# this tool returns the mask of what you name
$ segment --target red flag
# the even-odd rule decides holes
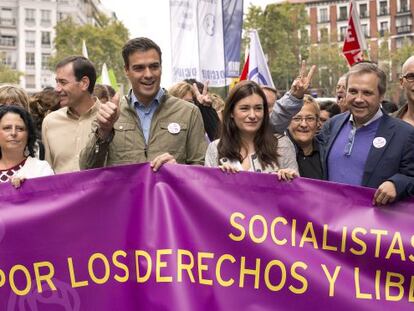
[[[247,55],[247,57],[245,61],[245,64],[244,65],[239,79],[240,81],[247,80],[249,69],[249,55]]]
[[[364,35],[361,30],[360,25],[359,17],[354,1],[351,1],[350,6],[350,15],[346,34],[342,51],[346,58],[350,66],[351,66],[355,63],[363,60],[363,51],[366,50],[366,45]]]

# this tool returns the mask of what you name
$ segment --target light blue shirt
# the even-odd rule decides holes
[[[155,112],[159,106],[161,97],[164,95],[164,91],[161,87],[151,103],[147,106],[139,102],[132,90],[131,91],[131,103],[132,103],[140,121],[141,126],[146,143],[148,143],[152,118]]]

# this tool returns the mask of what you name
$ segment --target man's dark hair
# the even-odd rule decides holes
[[[149,50],[154,49],[156,50],[159,56],[160,60],[160,65],[162,61],[162,53],[160,48],[155,42],[148,38],[144,37],[138,37],[140,38],[135,38],[130,40],[123,46],[122,53],[123,58],[125,67],[129,67],[129,56],[138,51],[139,52],[145,52]]]
[[[35,156],[34,145],[35,147],[36,137],[36,129],[33,121],[28,111],[27,111],[22,107],[14,105],[0,105],[0,120],[8,113],[13,113],[19,115],[23,121],[25,125],[28,134],[28,138],[27,145],[30,157],[34,157]],[[0,149],[0,158],[2,157],[1,148]]]
[[[80,81],[85,75],[89,80],[89,84],[88,91],[91,95],[93,92],[97,76],[96,75],[96,71],[93,63],[86,58],[82,56],[78,56],[74,55],[76,56],[71,56],[67,57],[61,61],[56,65],[56,69],[63,67],[71,63],[73,64],[73,71],[76,78],[76,81]]]

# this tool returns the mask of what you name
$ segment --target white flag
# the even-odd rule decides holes
[[[88,52],[86,46],[86,44],[85,40],[82,40],[82,55],[86,58],[88,58]]]
[[[263,52],[262,48],[258,34],[256,30],[250,30],[250,39],[249,62],[249,67],[248,80],[254,81],[260,85],[266,85],[274,88],[274,84],[267,63],[265,56]]]
[[[222,0],[215,1],[198,1],[198,40],[200,75],[201,82],[210,81],[209,85],[213,87],[218,87],[226,85],[225,68],[225,59],[224,48],[223,29]]]
[[[111,84],[108,71],[106,63],[104,63],[102,67],[101,78],[101,83],[105,85],[111,85]]]
[[[226,85],[226,71],[229,77],[238,76],[239,68],[241,28],[243,12],[242,0],[211,0],[207,1],[191,0],[182,1],[170,0],[171,41],[172,55],[172,78],[174,83],[189,78],[194,78],[202,82],[209,81],[209,86],[218,87]]]
[[[171,32],[172,64],[172,78],[173,82],[178,82],[186,79],[193,78],[200,80],[199,64],[197,18],[197,1],[188,1],[186,2],[170,0]]]

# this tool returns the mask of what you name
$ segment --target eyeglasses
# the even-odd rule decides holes
[[[292,118],[292,122],[299,124],[300,123],[301,123],[304,119],[307,124],[312,124],[316,122],[317,120],[318,119],[314,116],[308,116],[306,117],[296,117]]]
[[[414,73],[408,73],[405,75],[401,77],[404,78],[409,82],[414,82]]]
[[[353,127],[352,128],[349,134],[347,143],[345,147],[344,154],[345,156],[350,157],[352,152],[353,147],[355,139],[356,129],[357,128]]]

